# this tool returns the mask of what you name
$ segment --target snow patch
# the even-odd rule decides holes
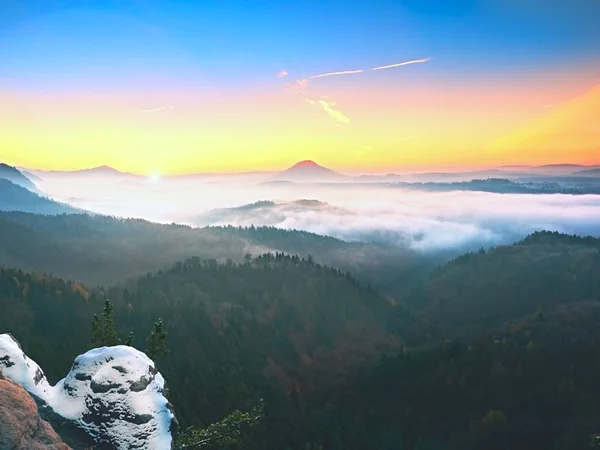
[[[109,444],[119,450],[132,449],[167,450],[172,447],[171,427],[175,420],[171,407],[165,396],[165,380],[156,370],[154,362],[143,353],[131,347],[126,346],[102,347],[91,350],[77,357],[68,375],[54,386],[50,385],[38,365],[24,354],[16,340],[10,334],[2,334],[0,338],[0,365],[5,375],[48,404],[57,414],[75,423],[84,430],[99,444]]]
[[[32,360],[28,358],[22,350],[17,340],[11,334],[0,334],[0,366],[5,376],[20,385],[30,393],[42,399],[44,399],[50,395],[53,389],[49,384],[41,368]]]

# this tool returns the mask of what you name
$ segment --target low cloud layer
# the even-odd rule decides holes
[[[55,179],[44,182],[40,187],[52,197],[95,212],[126,217],[138,217],[165,223],[176,222],[195,226],[216,225],[266,225],[289,229],[300,229],[354,241],[373,241],[396,245],[407,245],[420,251],[461,250],[514,242],[537,230],[553,230],[568,233],[600,236],[600,195],[522,195],[467,192],[423,193],[391,188],[339,185],[327,187],[285,184],[262,184],[256,179],[214,177],[177,180],[166,179],[156,182],[148,180],[77,180],[76,187],[71,179]],[[234,209],[261,200],[270,200],[277,204],[256,208]],[[293,203],[300,199],[314,199],[323,202]]]

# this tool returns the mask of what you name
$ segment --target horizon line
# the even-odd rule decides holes
[[[548,168],[562,166],[574,166],[584,168],[593,168],[600,167],[600,163],[584,164],[568,162],[564,162],[541,164],[506,164],[475,167],[471,166],[439,168],[433,167],[429,169],[425,167],[420,168],[406,169],[395,168],[387,170],[383,169],[368,171],[364,171],[337,169],[321,165],[312,160],[302,160],[280,169],[267,170],[227,171],[190,172],[170,173],[161,173],[157,170],[148,173],[130,172],[121,170],[109,165],[104,164],[96,166],[65,170],[63,169],[40,169],[16,165],[11,166],[20,170],[33,172],[73,174],[80,172],[99,170],[113,171],[121,175],[127,175],[141,177],[149,177],[154,175],[158,175],[162,178],[172,178],[189,176],[210,175],[224,175],[269,174],[278,173],[290,169],[300,162],[309,161],[320,167],[324,167],[342,174],[363,175],[379,175],[412,174],[447,173],[475,172],[504,169],[516,168],[531,169],[547,167]],[[2,163],[8,165],[12,164]]]

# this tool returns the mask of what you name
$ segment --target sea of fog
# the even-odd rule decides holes
[[[398,245],[406,245],[425,251],[488,247],[495,244],[513,242],[536,230],[550,230],[576,234],[600,236],[600,195],[544,195],[498,194],[479,192],[453,192],[425,193],[378,186],[354,185],[265,184],[256,178],[229,177],[149,180],[142,178],[93,178],[52,177],[37,184],[51,198],[97,213],[123,217],[135,217],[163,223],[177,222],[194,226],[217,225],[265,225],[304,230],[348,240],[375,241]],[[280,204],[275,207],[209,214],[212,210],[242,206],[266,199]],[[288,204],[298,199],[313,199],[327,203],[316,207]]]

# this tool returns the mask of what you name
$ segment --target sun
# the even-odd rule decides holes
[[[155,183],[159,181],[162,177],[160,173],[156,171],[153,171],[148,177],[150,180],[151,181]]]

